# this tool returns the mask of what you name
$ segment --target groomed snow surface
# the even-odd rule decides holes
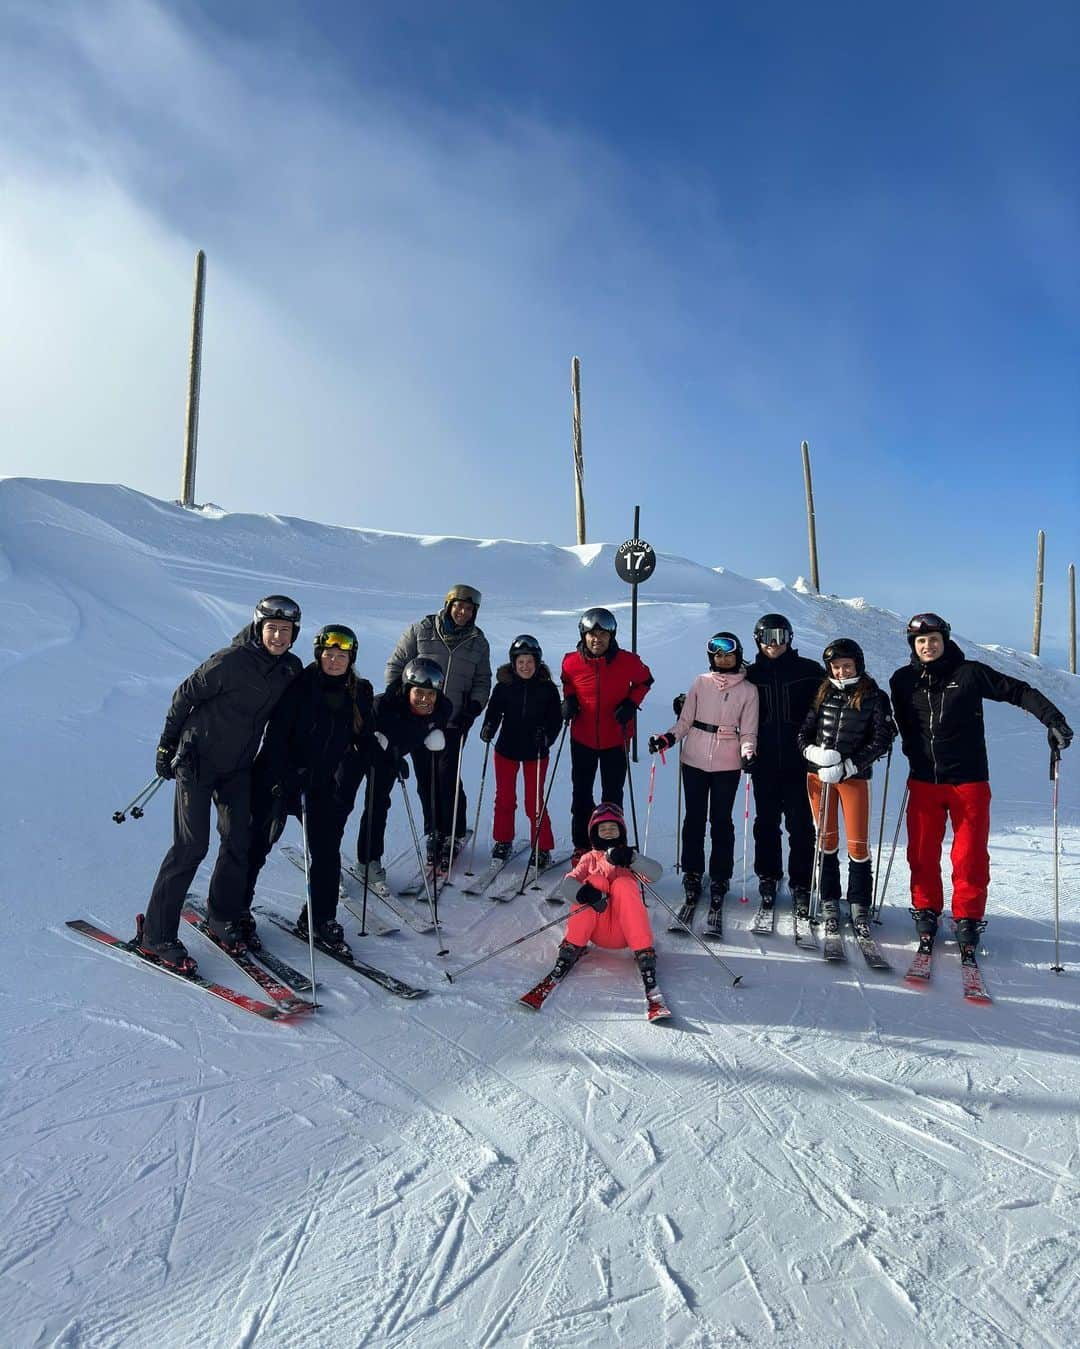
[[[721,1346],[1074,1346],[1080,1339],[1080,866],[1076,748],[1062,767],[1062,976],[1051,973],[1051,844],[1045,732],[1017,708],[987,708],[994,796],[993,871],[984,967],[993,1007],[964,1004],[955,945],[941,944],[930,988],[908,988],[901,977],[912,943],[901,846],[879,935],[895,972],[872,974],[852,944],[843,967],[793,948],[787,898],[773,939],[749,934],[753,906],[729,900],[723,957],[744,980],[737,989],[697,943],[674,936],[653,904],[661,983],[676,1020],[647,1025],[639,979],[628,953],[592,953],[536,1015],[515,1001],[551,964],[558,927],[448,985],[442,974],[552,917],[552,907],[527,894],[506,907],[448,892],[441,909],[453,956],[440,962],[432,938],[403,934],[353,941],[359,954],[431,992],[406,1004],[320,957],[323,1009],[307,1025],[272,1025],[96,947],[63,927],[82,914],[127,937],[170,838],[170,789],[119,829],[110,817],[151,776],[156,739],[173,686],[238,629],[261,594],[284,590],[303,604],[302,656],[321,622],[346,621],[361,633],[360,671],[378,684],[394,638],[459,580],[484,590],[480,619],[500,660],[516,632],[536,633],[556,671],[584,604],[629,605],[610,549],[422,538],[177,507],[116,487],[11,479],[0,482],[0,687],[3,696],[4,1064],[0,1313],[11,1346]],[[672,698],[703,666],[703,642],[716,628],[734,628],[749,646],[754,618],[776,608],[793,618],[800,649],[816,656],[828,637],[856,636],[881,682],[908,656],[898,616],[663,555],[641,598],[639,649],[656,674],[641,730],[667,729]],[[956,635],[962,648],[1037,684],[1080,726],[1080,692],[1074,677]],[[660,767],[648,849],[670,868],[675,856],[675,767]],[[262,874],[261,902],[296,915],[303,878],[277,855]],[[189,940],[205,974],[254,995],[259,992],[196,933]],[[557,835],[566,841],[569,774],[565,755],[552,799]],[[392,811],[388,855],[405,847],[408,826],[399,800]],[[885,839],[891,838],[902,785],[902,762],[894,761]],[[304,948],[270,928],[268,946],[300,965]],[[481,753],[474,736],[465,758],[472,812]],[[645,758],[634,775],[642,829],[649,774]],[[940,596],[912,594],[911,610],[941,605]],[[659,889],[674,901],[680,884],[670,869]],[[482,839],[490,837],[490,776]]]

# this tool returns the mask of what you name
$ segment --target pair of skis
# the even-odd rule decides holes
[[[705,924],[701,936],[708,940],[723,941],[723,908],[724,896],[711,898],[706,916]],[[686,899],[679,910],[675,921],[668,926],[669,933],[686,936],[692,931],[694,917],[701,894]]]
[[[520,893],[540,890],[549,902],[562,903],[562,898],[554,893],[569,867],[570,853],[566,851],[556,854],[542,871],[536,872],[533,867],[534,849],[529,845],[522,844],[511,852],[510,856],[504,859],[492,858],[484,869],[461,886],[462,892],[471,897],[486,896],[495,901],[506,903],[511,902]]]
[[[552,971],[518,999],[520,1004],[534,1011],[540,1011],[549,997],[567,975],[558,978]],[[646,994],[646,1018],[650,1023],[671,1018],[672,1014],[665,1002],[658,988],[654,988],[651,992]]]
[[[966,1000],[981,1005],[992,1005],[992,999],[985,985],[974,951],[962,951],[960,964],[963,995]],[[920,944],[905,975],[907,981],[917,986],[924,986],[931,981],[934,939],[920,939]]]

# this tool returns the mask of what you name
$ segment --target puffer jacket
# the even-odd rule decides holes
[[[863,691],[859,707],[854,706],[852,699],[858,688],[838,689],[830,684],[829,690],[818,707],[811,706],[798,732],[797,741],[800,753],[810,746],[836,750],[843,760],[851,760],[858,771],[852,776],[868,780],[872,775],[871,764],[886,754],[896,734],[888,697],[870,676],[863,676]],[[818,766],[807,760],[808,771],[815,772]]]
[[[560,696],[546,664],[539,662],[532,678],[521,679],[509,663],[500,666],[484,719],[486,726],[501,727],[494,747],[498,754],[519,762],[531,762],[548,757],[548,747],[558,737],[561,727]],[[541,751],[538,747],[538,732],[543,732],[545,744]]]
[[[442,691],[452,704],[450,726],[459,727],[463,721],[470,722],[484,707],[490,694],[492,681],[489,644],[482,630],[474,624],[464,627],[454,625],[446,611],[427,615],[404,631],[386,665],[385,682],[388,690],[399,688],[403,669],[410,660],[418,656],[433,658],[444,671],[445,679]]]
[[[618,867],[609,862],[604,849],[591,849],[583,854],[576,866],[568,872],[558,889],[564,898],[573,901],[580,886],[587,882],[602,893],[610,893],[612,884],[617,877],[639,874],[652,884],[663,875],[663,867],[659,862],[635,851],[631,867]]]
[[[375,730],[385,736],[388,742],[387,752],[394,751],[400,756],[405,756],[420,748],[428,734],[435,729],[445,729],[452,713],[452,705],[442,693],[438,694],[433,711],[429,716],[419,716],[411,709],[406,691],[400,688],[389,690],[375,698],[372,716]]]
[[[266,650],[253,624],[238,632],[231,645],[214,653],[176,688],[161,735],[161,743],[179,746],[178,774],[205,784],[251,767],[268,719],[278,700],[303,669],[300,659],[290,651],[277,658]]]
[[[684,764],[708,772],[740,770],[742,756],[751,757],[757,752],[759,704],[758,690],[747,681],[745,671],[714,671],[698,675],[690,686],[678,720],[668,733],[684,741],[681,758]]]
[[[651,671],[636,654],[620,648],[613,639],[606,653],[598,658],[587,655],[581,642],[574,651],[566,654],[562,662],[561,679],[564,695],[577,697],[579,712],[572,722],[571,735],[573,740],[597,750],[612,748],[628,743],[634,733],[634,719],[623,725],[615,719],[614,712],[619,703],[629,698],[639,709],[653,682]]]

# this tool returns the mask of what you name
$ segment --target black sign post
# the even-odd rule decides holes
[[[618,546],[614,558],[615,569],[619,578],[632,586],[632,612],[631,649],[636,655],[637,649],[638,586],[652,576],[656,567],[656,555],[651,545],[640,538],[640,507],[635,505],[633,537]],[[633,760],[637,763],[637,737],[635,729],[633,744]]]

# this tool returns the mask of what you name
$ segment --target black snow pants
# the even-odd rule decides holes
[[[779,880],[783,877],[781,821],[782,817],[788,834],[788,877],[791,888],[810,889],[815,837],[813,820],[806,788],[806,766],[800,759],[789,769],[781,770],[759,763],[753,775],[756,816],[754,824],[755,857],[754,870],[758,877]]]
[[[572,840],[575,848],[589,849],[588,825],[590,816],[595,808],[594,789],[597,767],[600,772],[602,800],[622,807],[627,764],[625,747],[620,746],[598,750],[571,739],[572,800],[571,804]],[[628,834],[633,844],[632,827],[628,821]]]
[[[710,772],[682,763],[685,811],[682,832],[681,866],[684,873],[688,872],[701,876],[705,871],[705,854],[704,843],[707,817],[710,824],[711,847],[710,851],[709,874],[711,881],[730,882],[734,865],[735,830],[732,817],[733,807],[742,773],[738,770]]]

